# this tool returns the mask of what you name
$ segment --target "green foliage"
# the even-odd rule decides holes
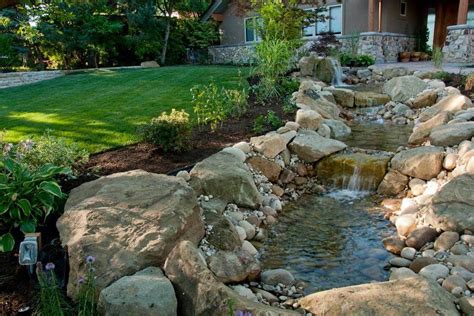
[[[206,22],[202,22],[198,20],[192,19],[186,19],[181,21],[181,27],[182,31],[185,35],[186,48],[204,49],[211,45],[218,43],[219,39],[219,34],[217,25],[213,21]]]
[[[295,102],[291,101],[291,100],[288,96],[284,101],[284,103],[282,107],[283,112],[287,114],[293,114],[297,112],[298,108],[298,107]]]
[[[359,67],[367,67],[374,64],[375,63],[375,59],[370,55],[356,55],[354,56],[350,54],[345,53],[341,53],[338,57],[340,62],[342,66]]]
[[[191,89],[193,110],[196,115],[198,126],[209,125],[214,132],[221,123],[229,117],[239,117],[245,113],[247,109],[247,91],[239,85],[239,89],[230,89],[220,88],[214,83],[210,83],[208,86],[200,85],[196,86]]]
[[[36,169],[45,164],[52,164],[56,166],[72,168],[75,163],[81,163],[86,162],[88,158],[88,152],[81,148],[76,144],[67,142],[66,138],[54,137],[49,129],[41,136],[33,139],[32,141],[20,142],[16,151],[24,163],[28,165],[32,169]]]
[[[264,99],[280,95],[278,88],[278,84],[283,76],[286,74],[291,67],[291,61],[295,50],[289,41],[276,39],[274,40],[265,40],[258,44],[256,48],[256,52],[258,60],[258,64],[255,69],[255,72],[261,76],[261,80],[257,89],[257,95],[260,99]]]
[[[269,130],[274,130],[279,128],[283,126],[284,124],[280,117],[273,111],[268,111],[266,115],[259,115],[255,120],[254,124],[253,131],[258,134],[262,133],[266,130],[271,129]]]
[[[429,39],[429,30],[427,26],[423,26],[415,35],[416,45],[415,49],[417,52],[421,52],[428,53],[430,50],[428,43]]]
[[[60,289],[54,270],[54,264],[50,263],[46,264],[46,271],[43,270],[42,264],[38,261],[36,271],[39,287],[39,302],[36,313],[42,316],[50,316],[48,315],[61,316],[66,315],[65,310],[67,310],[67,305],[64,297]]]
[[[443,60],[444,56],[441,48],[439,47],[435,47],[433,51],[432,59],[433,63],[436,68],[441,69],[443,64]]]
[[[78,287],[79,287],[77,299],[78,300],[77,309],[78,309],[77,314],[79,316],[93,316],[97,315],[97,289],[95,279],[95,268],[92,266],[95,261],[95,257],[89,256],[86,259],[86,273],[85,277],[81,277],[78,281]]]
[[[7,156],[5,156],[0,163],[0,221],[12,228],[19,227],[23,233],[31,233],[35,231],[37,224],[45,219],[48,215],[59,211],[60,205],[66,196],[62,191],[55,179],[60,175],[71,175],[70,168],[58,167],[51,164],[46,164],[35,170],[30,170],[26,165],[21,163]],[[8,237],[2,236],[3,247],[2,251],[11,251],[13,248]]]
[[[183,110],[179,111],[172,109],[170,114],[164,112],[158,117],[152,119],[150,123],[145,124],[139,127],[138,132],[144,141],[160,146],[166,152],[170,151],[179,152],[187,149],[189,144],[189,138],[191,134],[191,128],[189,114]]]

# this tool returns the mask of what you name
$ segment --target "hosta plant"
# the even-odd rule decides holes
[[[19,227],[23,233],[30,233],[35,232],[37,224],[43,221],[50,214],[58,211],[61,203],[66,196],[62,191],[55,179],[60,175],[71,175],[70,168],[58,167],[51,164],[46,164],[32,171],[25,165],[9,157],[4,157],[0,162],[0,222],[11,230],[0,236],[0,252],[7,252],[13,250],[15,241],[10,231],[14,228]]]

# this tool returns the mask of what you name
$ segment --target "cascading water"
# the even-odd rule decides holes
[[[345,85],[342,80],[342,69],[340,63],[336,59],[332,58],[330,58],[330,60],[334,70],[334,75],[332,79],[332,85],[336,87],[345,86]]]

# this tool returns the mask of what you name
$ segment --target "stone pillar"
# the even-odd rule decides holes
[[[470,64],[474,62],[474,27],[469,26],[464,24],[465,25],[456,25],[448,27],[448,33],[443,51],[444,57],[444,61],[449,63],[464,64]]]
[[[368,32],[375,32],[375,16],[376,0],[368,0]]]
[[[467,23],[468,9],[469,4],[469,0],[459,0],[459,6],[458,11],[457,24],[459,25],[463,25]]]

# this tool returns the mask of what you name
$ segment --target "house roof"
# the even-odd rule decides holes
[[[218,13],[222,13],[226,10],[230,0],[214,0],[207,10],[206,11],[202,16],[200,20],[203,22],[207,21],[213,14]]]

